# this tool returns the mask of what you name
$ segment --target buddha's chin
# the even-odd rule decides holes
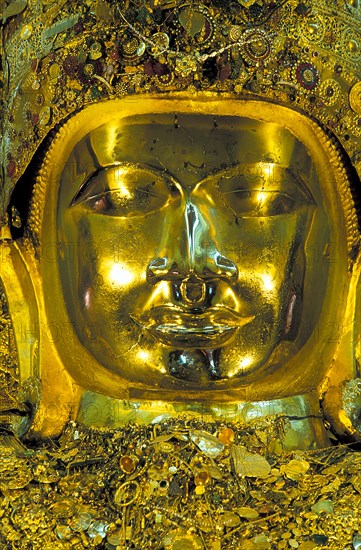
[[[243,354],[240,353],[236,354],[236,349],[232,347],[232,351],[223,348],[189,349],[191,348],[176,349],[170,352],[168,356],[168,374],[177,379],[192,383],[199,384],[200,388],[204,388],[212,384],[213,388],[224,389],[230,386],[236,387],[237,383],[242,385],[250,383],[267,362],[275,346],[269,346],[260,353],[249,351]]]

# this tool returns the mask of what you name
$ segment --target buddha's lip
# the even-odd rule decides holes
[[[200,313],[189,312],[177,307],[169,306],[158,306],[138,316],[134,314],[132,317],[135,321],[151,332],[152,335],[163,343],[170,346],[181,345],[184,347],[215,347],[223,344],[230,339],[238,328],[252,321],[255,316],[245,316],[239,313],[224,307],[216,308],[209,308]]]

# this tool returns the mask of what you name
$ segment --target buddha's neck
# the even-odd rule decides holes
[[[325,429],[317,395],[313,393],[272,400],[252,402],[214,403],[208,402],[196,403],[153,401],[127,401],[115,399],[91,392],[85,392],[80,405],[77,420],[86,426],[96,428],[106,427],[116,429],[129,422],[135,422],[139,424],[155,424],[170,418],[185,417],[198,419],[202,422],[219,422],[235,424],[255,424],[258,419],[263,427],[266,419],[271,419],[275,422],[282,418],[286,421],[282,425],[280,440],[283,450],[306,450],[323,447],[330,445],[330,441]]]

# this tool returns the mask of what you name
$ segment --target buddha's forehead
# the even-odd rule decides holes
[[[120,162],[138,163],[162,170],[164,169],[174,176],[192,183],[214,172],[236,164],[249,163],[268,162],[286,166],[290,166],[307,178],[312,166],[312,161],[306,148],[288,129],[274,122],[265,122],[242,116],[218,115],[170,112],[172,113],[140,114],[118,119],[110,118],[108,123],[102,125],[84,136],[74,147],[70,161],[75,164],[78,173]]]

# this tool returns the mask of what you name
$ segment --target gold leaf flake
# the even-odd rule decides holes
[[[318,514],[328,514],[333,513],[333,504],[331,500],[319,500],[316,504],[311,507],[312,511]]]
[[[238,445],[232,445],[231,450],[231,457],[234,469],[237,475],[248,477],[256,477],[263,478],[268,476],[271,471],[271,467],[268,461],[264,457],[257,453],[250,453],[244,446]]]
[[[241,507],[237,509],[237,512],[239,516],[247,519],[255,519],[260,516],[259,515],[258,511],[250,507]]]
[[[227,511],[218,516],[217,521],[219,524],[225,527],[237,527],[241,522],[240,518],[236,513]]]
[[[307,461],[300,459],[302,460],[292,460],[288,463],[280,467],[280,472],[288,478],[292,480],[297,480],[304,475],[308,471],[310,466]]]

